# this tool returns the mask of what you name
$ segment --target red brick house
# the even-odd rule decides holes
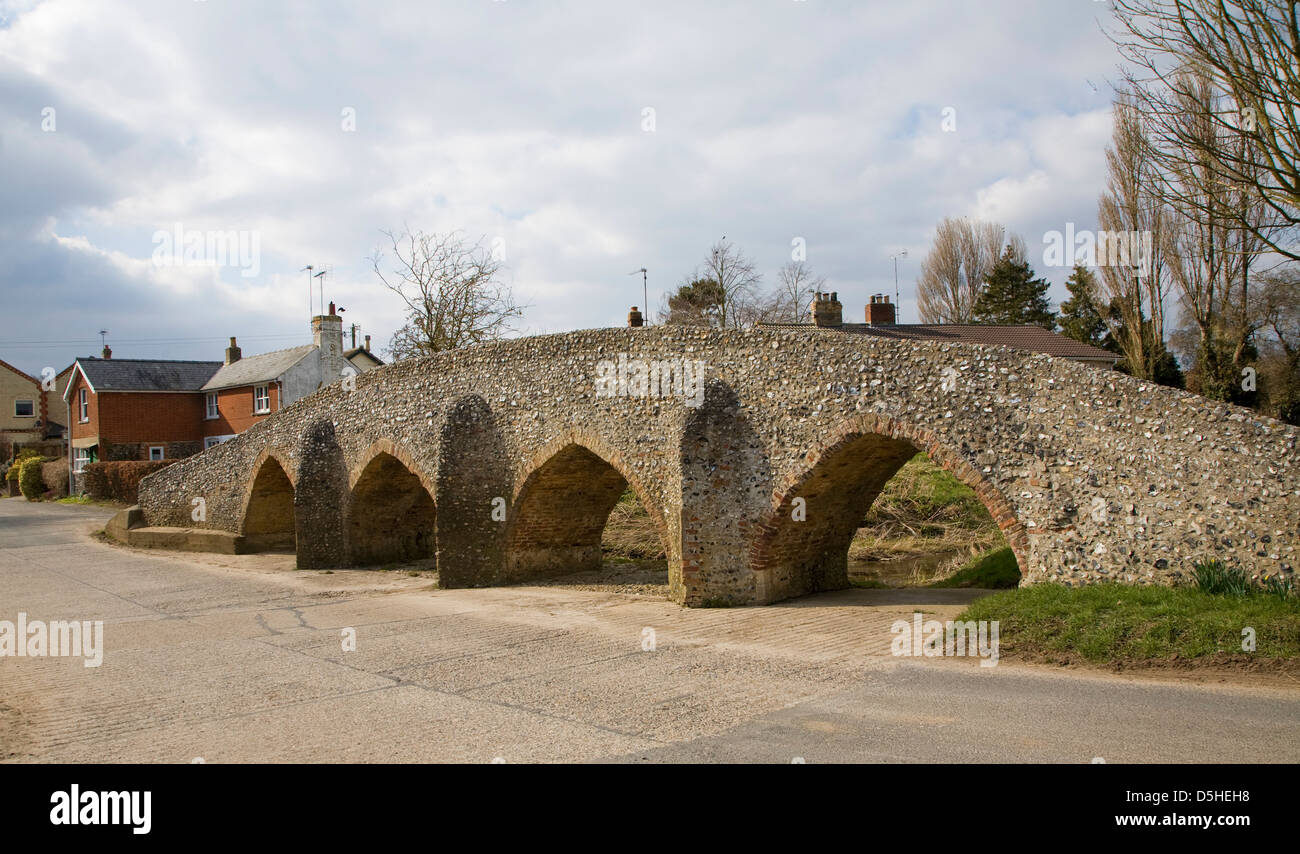
[[[160,460],[188,456],[201,450],[202,386],[221,366],[221,362],[117,359],[106,349],[104,358],[78,358],[74,364],[63,398],[70,422],[70,458],[74,473],[80,472],[87,462],[106,460]]]
[[[71,366],[62,401],[70,423],[69,457],[74,480],[88,462],[118,460],[165,460],[192,455],[235,436],[276,411],[330,383],[384,364],[366,348],[342,349],[342,319],[331,302],[328,314],[312,318],[313,343],[244,358],[233,336],[223,361],[189,361],[114,359],[108,347],[101,358],[80,358]]]

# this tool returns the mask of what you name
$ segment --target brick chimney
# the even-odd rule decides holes
[[[364,338],[365,346],[365,351],[370,353],[371,349],[371,335],[367,334]]]
[[[869,303],[866,307],[866,324],[874,326],[882,326],[895,325],[895,307],[890,301],[888,295],[882,294],[872,295]]]
[[[328,314],[315,316],[312,320],[313,342],[316,348],[320,367],[320,384],[327,384],[341,377],[344,364],[343,331],[342,317],[336,313],[335,303],[329,302]]]
[[[644,318],[637,306],[632,306],[628,316],[627,324],[629,328],[644,326]]]
[[[819,327],[842,327],[842,306],[838,299],[837,292],[826,293],[822,292],[816,292],[811,307],[811,316],[814,324]]]
[[[233,335],[230,339],[229,347],[225,351],[225,364],[229,365],[240,360],[242,353],[241,349],[237,346],[236,339]]]
[[[101,356],[103,359],[108,360],[112,358],[112,351],[109,346],[105,345],[102,350]]]

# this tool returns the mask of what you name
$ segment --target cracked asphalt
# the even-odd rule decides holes
[[[987,669],[970,660],[902,659],[889,655],[889,624],[918,610],[942,618],[957,614],[973,591],[840,591],[764,608],[688,610],[652,597],[555,587],[436,590],[430,577],[378,571],[298,572],[288,555],[224,556],[132,551],[91,538],[111,513],[102,509],[0,500],[0,620],[103,620],[103,665],[87,669],[79,658],[0,657],[0,762],[299,762],[1092,762],[1300,762],[1300,692],[1287,685],[1124,677],[1003,662]]]

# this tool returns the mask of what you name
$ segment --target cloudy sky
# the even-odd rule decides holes
[[[859,320],[870,293],[894,291],[891,255],[901,251],[902,321],[916,321],[911,285],[940,218],[964,215],[997,220],[1026,237],[1035,266],[1061,300],[1067,270],[1042,267],[1043,234],[1050,229],[1094,228],[1118,57],[1102,31],[1110,11],[1095,0],[908,1],[752,0],[745,2],[462,0],[435,2],[278,2],[263,0],[0,0],[0,358],[32,373],[98,352],[102,329],[118,357],[218,359],[230,334],[251,354],[309,341],[306,265],[329,269],[324,292],[382,346],[401,320],[398,299],[380,287],[368,262],[388,229],[456,230],[498,243],[517,299],[530,305],[520,331],[534,333],[623,324],[630,305],[643,303],[637,267],[648,267],[652,309],[724,235],[754,260],[771,286],[796,237],[806,242],[808,264],[839,291],[848,319]],[[156,233],[238,231],[258,241],[257,267],[155,264]]]

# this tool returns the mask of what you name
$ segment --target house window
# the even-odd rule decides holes
[[[204,442],[204,449],[206,450],[220,444],[233,438],[234,434],[229,435],[205,437]]]
[[[34,417],[35,413],[33,400],[15,400],[15,417]]]
[[[254,392],[254,413],[258,414],[270,413],[269,386],[261,385],[263,386],[256,386]]]
[[[81,473],[87,464],[94,461],[94,456],[91,449],[87,448],[75,448],[73,454],[73,469],[74,473]]]
[[[209,420],[217,419],[219,417],[218,394],[215,392],[206,394],[206,418]]]
[[[83,388],[79,390],[79,418],[82,423],[88,422],[88,390]]]
[[[164,446],[149,446],[149,459],[152,461],[164,460],[165,456]]]

